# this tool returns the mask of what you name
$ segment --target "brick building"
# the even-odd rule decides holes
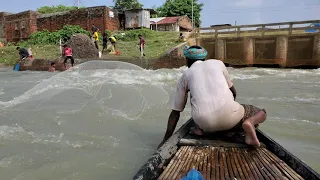
[[[151,28],[152,30],[165,31],[170,31],[183,32],[192,30],[192,23],[189,17],[185,15],[185,16],[167,17],[152,18],[151,21]]]
[[[5,32],[4,24],[5,20],[5,16],[9,15],[9,13],[5,12],[0,12],[0,42],[5,40],[6,39]]]
[[[61,12],[49,14],[42,14],[38,15],[37,22],[38,30],[40,31],[44,30],[55,31],[61,29],[65,25],[78,25],[86,30],[91,30],[92,24],[99,28],[101,32],[103,32],[108,29],[109,30],[119,30],[120,25],[117,13],[110,8],[105,6],[98,6],[96,7],[92,7],[75,10],[65,12]]]
[[[37,18],[38,12],[32,11],[26,11],[24,12],[19,13],[15,14],[12,14],[5,16],[4,26],[4,30],[7,42],[17,42],[19,41],[28,39],[31,34],[37,31]]]
[[[104,32],[105,30],[109,30],[113,31],[116,30],[125,29],[126,12],[119,12],[106,6],[98,6],[94,7],[83,8],[79,9],[70,11],[53,13],[49,14],[41,14],[37,12],[33,11],[27,11],[15,14],[11,14],[3,12],[0,12],[0,41],[4,39],[8,42],[16,42],[28,39],[32,33],[43,30],[47,30],[52,32],[63,28],[63,26],[68,25],[78,25],[84,29],[90,31],[93,24],[99,28],[100,32]],[[139,28],[149,26],[150,22],[150,14],[155,13],[154,10],[147,9],[143,9],[143,11],[148,11],[143,14],[143,22],[139,23],[135,28]],[[130,16],[138,17],[142,17],[142,14],[139,14],[141,10],[130,10]]]

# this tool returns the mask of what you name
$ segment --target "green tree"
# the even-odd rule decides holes
[[[138,0],[113,0],[113,1],[115,4],[114,8],[117,9],[125,10],[130,9],[138,9],[143,7],[144,6],[140,3],[139,2]]]
[[[158,17],[178,16],[180,16],[187,15],[191,20],[192,18],[192,1],[193,1],[194,16],[195,26],[198,27],[200,26],[201,22],[200,18],[202,9],[203,7],[203,3],[198,3],[198,0],[167,0],[166,1],[161,7],[157,8],[158,14],[159,12]]]
[[[60,12],[68,11],[78,9],[76,6],[70,6],[59,5],[55,6],[44,6],[37,9],[38,12],[42,14],[47,14],[51,13]],[[79,8],[83,8],[85,7],[81,7]]]

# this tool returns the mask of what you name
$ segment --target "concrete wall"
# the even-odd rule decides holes
[[[84,29],[91,31],[92,24],[99,28],[102,33],[107,29],[110,30],[118,30],[120,25],[118,18],[117,13],[111,9],[105,6],[99,6],[97,7],[92,7],[76,10],[65,12],[61,12],[50,14],[39,15],[37,21],[38,31],[44,30],[55,31],[61,29],[65,25],[78,25]]]
[[[317,35],[306,35],[282,36],[264,37],[266,38],[258,37],[230,38],[206,39],[197,39],[196,44],[203,46],[208,50],[208,59],[219,59],[230,65],[251,66],[276,65],[283,67],[294,67],[307,66],[320,67],[320,34]]]
[[[5,22],[4,24],[6,37],[7,41],[12,42],[17,42],[19,41],[28,39],[31,34],[37,31],[37,17],[38,13],[33,11],[27,11],[19,13],[5,16]]]

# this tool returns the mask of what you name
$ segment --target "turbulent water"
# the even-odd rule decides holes
[[[10,69],[0,69],[0,173],[3,180],[12,179],[20,180],[49,179],[130,179],[155,150],[158,144],[163,138],[172,98],[176,85],[177,80],[186,69],[185,67],[178,69],[144,70],[136,66],[124,63],[95,61],[83,64],[74,70],[61,73],[35,72],[14,72]],[[319,172],[320,168],[320,107],[320,69],[313,70],[268,69],[254,68],[235,69],[229,68],[230,73],[238,93],[237,100],[241,103],[253,104],[266,109],[268,113],[268,119],[260,128],[275,140]],[[190,117],[190,107],[189,103],[181,118],[180,125]]]

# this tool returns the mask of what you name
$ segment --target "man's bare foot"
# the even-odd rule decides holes
[[[248,145],[259,146],[260,146],[260,143],[256,135],[255,127],[253,126],[249,120],[246,120],[242,125],[243,128],[245,132],[245,141]]]

